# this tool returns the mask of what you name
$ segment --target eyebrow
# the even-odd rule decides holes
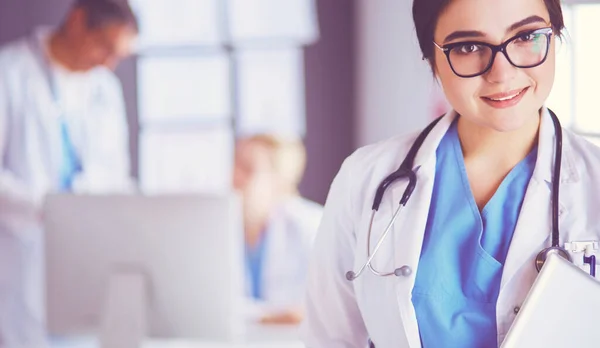
[[[468,38],[478,38],[485,37],[485,33],[481,31],[471,30],[473,31],[457,31],[453,32],[446,37],[443,42],[445,44],[449,42],[457,39]],[[531,16],[526,18],[515,23],[508,27],[507,32],[510,32],[515,30],[526,25],[534,23],[542,23],[546,24],[548,22],[541,17],[536,15]]]

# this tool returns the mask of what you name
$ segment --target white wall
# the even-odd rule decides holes
[[[433,89],[436,84],[427,63],[421,59],[421,54],[415,32],[412,17],[412,0],[358,0],[356,11],[357,32],[356,93],[357,121],[355,131],[356,145],[361,146],[398,134],[413,132],[425,126],[428,121],[432,119],[435,112],[433,102],[435,94]]]

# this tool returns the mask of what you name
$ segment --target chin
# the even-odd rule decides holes
[[[78,72],[84,73],[89,71],[93,69],[94,67],[95,66],[91,64],[81,63],[80,65],[76,67],[75,71]]]
[[[512,132],[522,128],[533,122],[536,115],[539,116],[538,109],[527,107],[522,107],[516,106],[511,108],[501,109],[497,109],[486,106],[481,109],[480,115],[485,115],[483,121],[487,127],[495,130],[499,132]]]

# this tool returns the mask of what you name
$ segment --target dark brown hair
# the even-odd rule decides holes
[[[139,28],[137,20],[133,11],[126,0],[76,0],[73,7],[75,9],[81,9],[87,14],[87,27],[95,29],[111,24],[122,24],[130,26],[137,32]]]
[[[434,33],[438,19],[443,10],[447,7],[451,0],[413,0],[413,18],[417,36],[424,59],[428,59],[431,65],[434,63],[433,58],[434,43],[433,45]],[[549,13],[550,19],[553,29],[557,36],[560,36],[564,27],[564,23],[560,0],[543,0]]]

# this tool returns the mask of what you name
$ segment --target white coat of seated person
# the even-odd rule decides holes
[[[306,157],[305,150],[301,141],[295,138],[261,134],[239,139],[236,146],[234,173],[234,186],[241,195],[243,203],[243,216],[246,250],[246,271],[247,315],[249,321],[265,324],[295,325],[303,320],[303,303],[310,250],[322,215],[322,206],[300,196],[298,188],[305,167]]]

